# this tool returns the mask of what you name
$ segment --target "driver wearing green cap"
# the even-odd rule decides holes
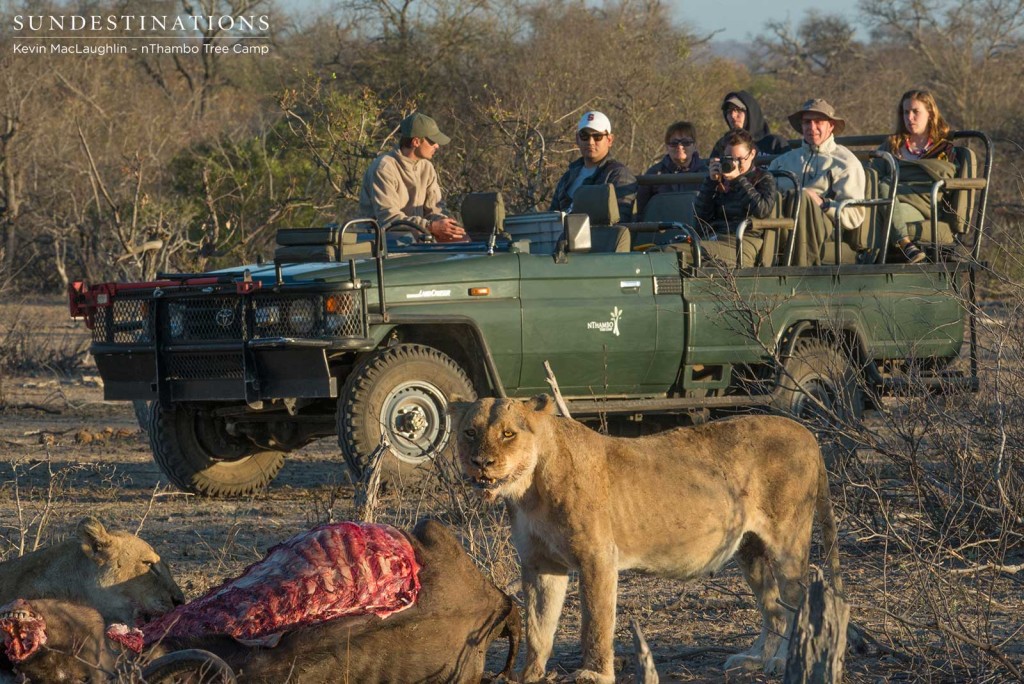
[[[450,142],[450,138],[442,133],[434,119],[423,114],[414,113],[404,119],[399,126],[400,142],[396,148],[375,158],[364,174],[360,194],[360,215],[373,218],[385,228],[399,221],[412,224],[431,235],[439,242],[452,242],[466,239],[466,232],[456,221],[443,213],[441,191],[437,173],[431,160],[439,147]]]

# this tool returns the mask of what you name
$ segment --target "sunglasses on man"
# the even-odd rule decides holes
[[[584,131],[585,132],[579,132],[578,135],[579,140],[584,142],[591,139],[597,142],[601,141],[609,134],[601,132],[588,133]]]
[[[665,144],[670,147],[676,147],[689,146],[694,144],[696,140],[689,138],[685,138],[681,139],[671,139]]]

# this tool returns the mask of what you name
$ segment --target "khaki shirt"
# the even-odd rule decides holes
[[[804,142],[801,147],[776,157],[768,167],[773,170],[784,170],[793,173],[801,183],[803,188],[817,190],[824,198],[832,199],[833,205],[825,214],[834,225],[836,218],[836,204],[843,199],[861,200],[865,198],[866,177],[862,164],[849,149],[836,143],[833,135],[816,149]],[[849,207],[844,212],[841,222],[842,228],[849,230],[862,226],[865,214],[865,207]]]
[[[422,159],[410,159],[401,154],[400,149],[396,148],[375,158],[364,175],[360,192],[359,210],[360,216],[376,219],[381,226],[386,227],[393,221],[402,220],[408,221],[426,230],[431,221],[443,217],[440,189],[437,172],[430,161]]]

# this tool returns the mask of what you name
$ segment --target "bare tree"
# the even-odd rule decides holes
[[[896,44],[911,52],[920,70],[920,81],[938,94],[952,120],[967,128],[980,127],[1003,129],[1017,116],[1010,113],[1020,110],[1022,99],[1018,85],[1022,72],[1022,41],[1024,34],[1024,1],[1020,0],[958,0],[952,3],[944,3],[933,0],[861,0],[860,7],[866,21],[873,27],[876,41]]]

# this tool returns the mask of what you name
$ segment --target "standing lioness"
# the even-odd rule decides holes
[[[823,462],[814,435],[790,419],[768,415],[739,417],[639,438],[606,438],[574,420],[555,416],[551,398],[542,395],[529,402],[488,398],[469,404],[452,404],[458,453],[464,473],[488,500],[502,497],[511,505],[514,542],[520,557],[525,604],[527,653],[523,681],[543,678],[564,600],[570,570],[579,570],[582,618],[583,669],[576,680],[613,682],[613,645],[618,569],[637,569],[685,580],[715,572],[735,555],[764,615],[761,634],[749,650],[729,657],[724,666],[781,670],[785,663],[790,612],[781,605],[798,606],[807,569],[813,517],[820,517],[834,582],[840,590],[835,524]]]

